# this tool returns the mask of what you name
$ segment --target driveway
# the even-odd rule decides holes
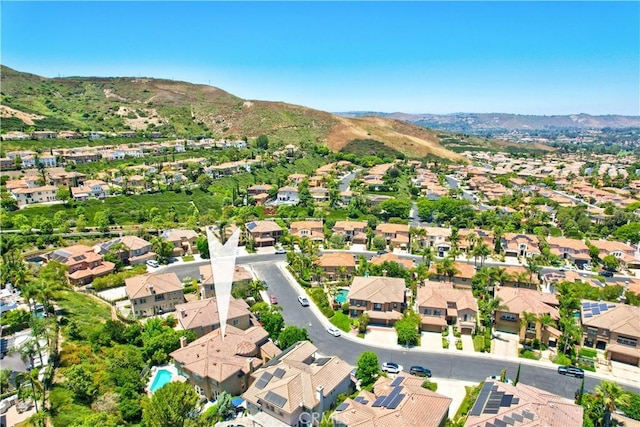
[[[421,332],[421,347],[426,350],[432,349],[443,350],[442,343],[442,334],[434,332]]]
[[[462,333],[461,338],[463,345],[463,352],[474,352],[473,337],[470,335],[463,334]]]
[[[492,341],[492,353],[497,355],[511,357],[518,357],[518,353],[519,335],[502,332],[494,331],[493,336],[495,337]]]
[[[369,326],[366,334],[363,340],[365,344],[374,343],[380,344],[387,345],[392,347],[397,345],[397,334],[394,328],[388,327]]]

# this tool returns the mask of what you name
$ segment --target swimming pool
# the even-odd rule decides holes
[[[340,304],[341,304],[347,301],[349,290],[347,289],[339,289],[335,298],[336,302]]]
[[[153,381],[149,389],[152,393],[159,389],[171,381],[173,374],[169,371],[165,369],[159,369],[156,373]]]

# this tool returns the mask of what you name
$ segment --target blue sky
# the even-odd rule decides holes
[[[214,85],[243,98],[282,101],[334,112],[356,110],[417,113],[498,112],[529,114],[640,114],[640,2],[363,2],[21,2],[1,1],[1,63],[10,67],[48,77],[65,76],[142,76],[174,79]]]

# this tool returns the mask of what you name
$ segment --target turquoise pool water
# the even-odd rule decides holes
[[[347,301],[349,290],[347,289],[339,289],[335,298],[336,302],[340,304],[341,304]]]
[[[150,390],[152,393],[171,381],[172,375],[170,371],[163,369],[159,369],[156,374],[150,388]]]

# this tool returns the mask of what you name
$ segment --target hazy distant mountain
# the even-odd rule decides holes
[[[585,114],[541,116],[537,115],[522,115],[502,113],[468,113],[438,114],[412,114],[397,112],[393,113],[356,111],[358,112],[335,113],[342,116],[349,117],[376,116],[400,120],[428,127],[457,132],[467,132],[493,130],[529,130],[552,129],[591,129],[640,127],[640,116],[606,115],[596,116]]]

